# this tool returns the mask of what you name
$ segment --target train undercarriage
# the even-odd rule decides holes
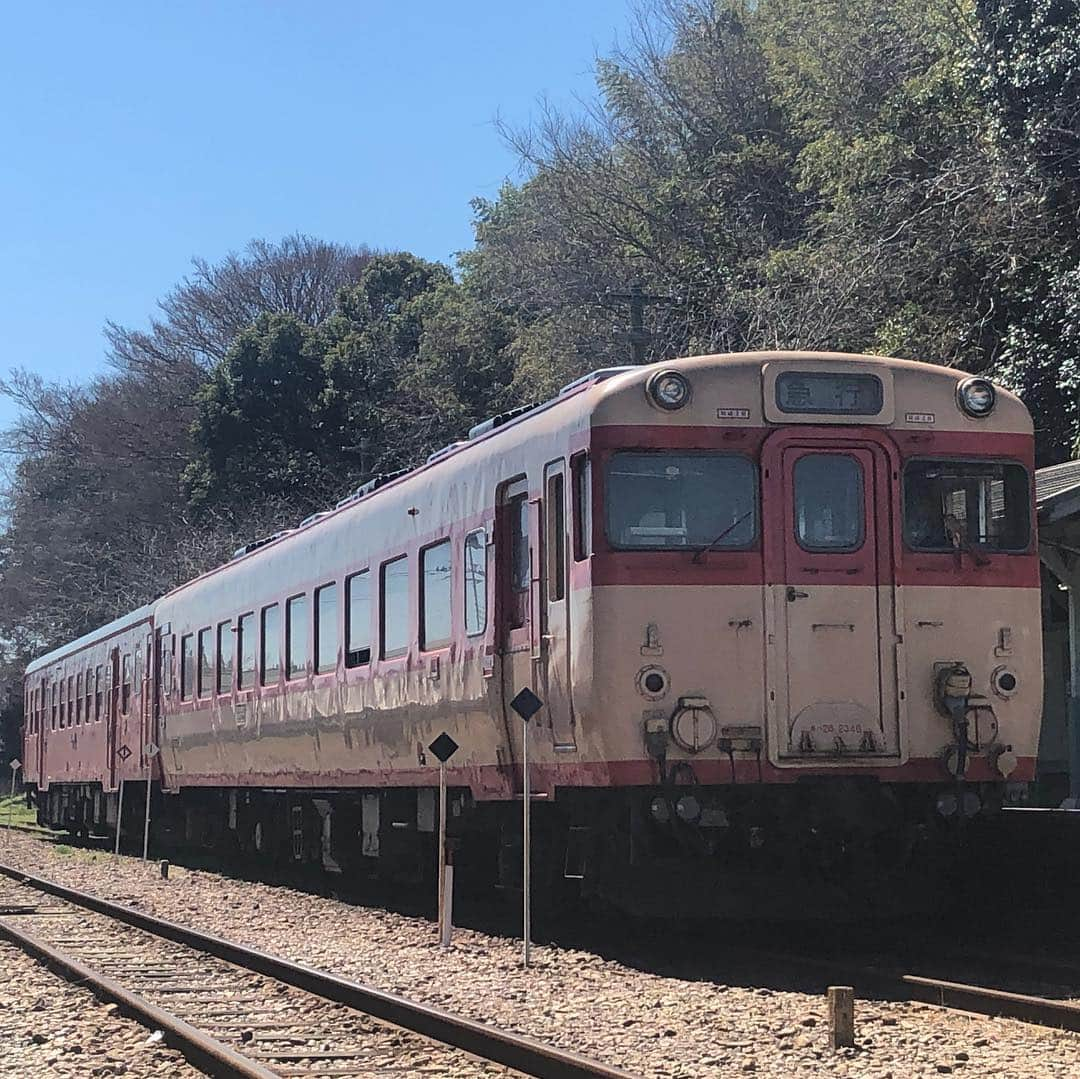
[[[539,907],[581,903],[645,917],[711,917],[848,921],[940,910],[959,894],[973,858],[985,858],[1003,802],[1019,793],[1003,784],[886,785],[872,779],[811,778],[791,785],[560,790],[555,800],[537,799],[532,806],[533,879]],[[437,857],[437,792],[432,788],[372,790],[189,788],[173,795],[155,788],[150,808],[150,845],[153,854],[192,849],[280,869],[309,867],[346,881],[379,880],[411,889],[433,884]],[[447,833],[461,888],[514,894],[521,888],[521,803],[475,802],[466,790],[449,791]],[[79,835],[115,834],[120,797],[93,784],[57,785],[32,795],[41,825]],[[122,809],[122,842],[131,849],[142,849],[146,785],[126,784]]]

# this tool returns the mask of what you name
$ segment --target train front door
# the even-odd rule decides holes
[[[808,432],[786,430],[771,436],[762,454],[762,495],[765,541],[768,703],[772,738],[780,759],[867,760],[898,756],[901,698],[897,681],[899,638],[897,633],[892,514],[896,471],[887,445],[870,436],[845,438],[840,431],[818,429]]]

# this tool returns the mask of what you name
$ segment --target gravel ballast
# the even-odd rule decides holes
[[[1005,1020],[980,1018],[915,1004],[859,1000],[856,1011],[856,1048],[834,1052],[828,1048],[823,997],[742,984],[730,985],[660,975],[581,950],[536,945],[531,971],[521,971],[519,941],[467,930],[457,930],[449,953],[438,950],[434,925],[427,920],[315,896],[284,887],[239,881],[208,872],[172,868],[169,881],[161,880],[155,863],[51,845],[26,835],[10,835],[0,860],[72,886],[284,957],[573,1050],[641,1075],[690,1078],[751,1074],[770,1077],[843,1076],[852,1079],[896,1079],[953,1074],[988,1079],[1040,1079],[1080,1075],[1080,1036]],[[0,1051],[0,1071],[9,1042],[6,1035]],[[38,1030],[50,1020],[38,1017]]]
[[[0,943],[0,1075],[29,1079],[44,1077],[128,1076],[185,1079],[203,1074],[189,1065],[180,1054],[165,1044],[161,1033],[152,1031],[120,1015],[117,1005],[100,1002],[90,991],[72,985],[5,940]]]

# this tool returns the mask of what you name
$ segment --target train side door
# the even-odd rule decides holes
[[[496,650],[500,658],[501,686],[506,727],[513,746],[519,746],[521,720],[509,710],[509,703],[522,688],[528,686],[539,692],[534,680],[539,644],[539,625],[534,613],[538,610],[534,586],[539,584],[534,568],[538,549],[538,506],[529,499],[527,480],[523,478],[503,485],[497,500],[496,523]]]
[[[570,674],[571,636],[567,549],[568,545],[566,468],[561,460],[546,465],[544,478],[543,579],[542,584],[544,625],[541,637],[541,664],[543,675],[543,687],[537,691],[547,705],[554,750],[568,753],[577,749]]]
[[[899,706],[896,649],[891,467],[886,448],[868,439],[847,439],[833,431],[825,441],[790,430],[772,436],[763,453],[763,513],[766,523],[766,574],[768,631],[767,670],[770,725],[780,759],[866,760],[899,754]]]
[[[109,787],[113,790],[117,789],[119,782],[119,732],[118,728],[119,718],[120,664],[120,649],[115,647],[110,649],[107,675],[106,710],[107,729],[106,733],[109,776]]]

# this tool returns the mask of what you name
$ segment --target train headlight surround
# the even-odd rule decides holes
[[[1007,699],[1013,696],[1018,688],[1018,680],[1016,674],[1009,668],[1005,666],[1000,666],[993,671],[990,679],[993,690],[998,696]]]
[[[969,417],[980,419],[989,416],[994,410],[996,403],[996,391],[993,385],[989,380],[979,377],[973,377],[962,380],[957,387],[957,402],[962,412]]]
[[[666,411],[674,411],[682,408],[691,400],[692,392],[689,380],[677,371],[666,370],[658,372],[650,377],[646,385],[646,392],[649,399],[656,406]]]

